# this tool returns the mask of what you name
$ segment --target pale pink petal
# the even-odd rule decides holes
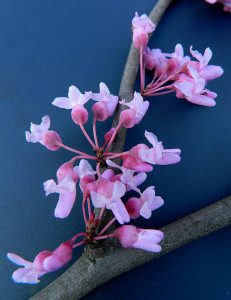
[[[53,105],[58,107],[61,108],[67,109],[71,109],[77,104],[69,99],[70,98],[64,97],[57,97],[57,99],[56,97],[52,103]]]
[[[117,220],[120,224],[124,224],[125,222],[129,222],[130,220],[130,218],[126,208],[121,199],[118,199],[111,207],[111,209],[115,216]]]
[[[221,76],[224,72],[222,68],[220,66],[208,65],[209,66],[205,66],[200,72],[200,76],[204,78],[208,81],[208,80],[212,80],[217,78]]]
[[[62,194],[60,194],[58,202],[54,212],[55,216],[55,217],[60,218],[66,218],[70,213],[75,201],[76,197],[76,191],[72,191],[74,192],[69,192]]]
[[[7,256],[9,259],[9,260],[18,265],[19,265],[23,266],[28,267],[33,265],[33,263],[28,261],[17,255],[13,253],[8,253]]]
[[[41,276],[41,272],[36,270],[32,268],[19,268],[13,273],[12,277],[15,282],[20,283],[29,283],[34,284],[39,282],[38,278]]]
[[[149,142],[153,145],[154,148],[158,142],[158,141],[157,137],[151,132],[147,132],[149,131],[145,130],[145,136]]]
[[[108,200],[108,199],[104,197],[104,196],[93,191],[90,192],[91,196],[91,199],[94,206],[94,207],[99,208],[101,208],[107,205],[109,201]]]
[[[43,266],[44,264],[44,269],[48,272],[56,271],[57,270],[61,268],[62,266],[63,268],[63,263],[61,259],[57,256],[55,255],[51,255],[51,256],[46,258],[44,261]]]
[[[114,184],[113,193],[113,199],[116,198],[121,198],[126,192],[126,187],[122,182],[118,181],[117,180]]]

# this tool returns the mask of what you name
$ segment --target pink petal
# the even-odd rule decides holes
[[[111,209],[115,216],[117,220],[120,224],[125,224],[123,223],[128,222],[130,221],[130,217],[126,209],[126,208],[121,199],[118,199],[116,203],[113,205]]]
[[[69,98],[65,97],[57,97],[57,99],[56,97],[52,103],[53,105],[58,107],[61,108],[68,109],[72,109],[76,104],[76,103],[72,101],[71,102]]]
[[[64,194],[60,194],[59,198],[55,211],[55,216],[59,218],[64,218],[68,216],[69,215],[72,208],[74,204],[76,197],[76,191],[72,191],[74,192],[69,192]]]
[[[33,265],[33,263],[28,261],[17,255],[13,253],[8,253],[7,256],[9,259],[9,260],[18,265],[19,265],[23,266],[28,267]]]

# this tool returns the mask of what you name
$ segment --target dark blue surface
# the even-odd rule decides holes
[[[72,156],[64,151],[50,152],[40,145],[33,145],[25,142],[24,131],[28,129],[30,120],[37,124],[46,113],[52,118],[52,128],[60,133],[65,143],[74,147],[81,144],[81,149],[87,151],[89,148],[78,129],[71,120],[69,112],[54,107],[50,104],[54,97],[67,94],[68,85],[75,84],[82,90],[97,90],[99,81],[105,81],[113,93],[117,93],[130,42],[131,34],[130,24],[134,11],[149,13],[154,1],[149,0],[137,1],[109,0],[93,1],[74,0],[28,1],[1,1],[0,21],[0,92],[1,172],[0,217],[1,238],[0,259],[0,299],[27,299],[61,274],[64,270],[43,277],[39,286],[15,285],[10,277],[16,267],[6,260],[6,253],[12,251],[30,260],[41,250],[55,248],[59,243],[68,238],[84,226],[78,212],[80,208],[80,200],[75,206],[70,216],[64,220],[54,219],[53,214],[57,196],[45,198],[41,182],[54,177],[57,167]],[[149,175],[147,185],[155,185],[157,193],[165,198],[165,205],[144,225],[152,227],[161,226],[231,194],[230,178],[231,159],[230,113],[231,109],[230,92],[231,64],[230,58],[231,48],[230,33],[231,17],[216,6],[210,6],[201,0],[183,0],[172,6],[157,29],[150,43],[151,47],[160,47],[167,52],[172,51],[176,43],[181,42],[186,50],[191,44],[200,51],[209,45],[214,52],[213,63],[222,65],[226,69],[223,77],[210,83],[208,87],[218,93],[217,106],[209,109],[195,106],[178,99],[173,95],[152,99],[150,109],[146,118],[140,125],[129,131],[125,148],[129,148],[136,143],[145,141],[143,134],[145,129],[152,131],[163,141],[166,147],[178,147],[182,149],[182,163],[173,166],[157,167],[155,172]],[[211,235],[115,279],[88,295],[85,299],[126,299],[130,297],[134,299],[196,299],[226,299],[231,297],[230,227]],[[79,249],[75,258],[81,253]]]

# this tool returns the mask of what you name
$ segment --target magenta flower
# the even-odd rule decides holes
[[[13,253],[8,253],[7,255],[10,260],[14,263],[18,265],[23,266],[15,271],[12,276],[13,280],[18,283],[30,283],[32,284],[40,282],[39,278],[45,274],[50,272],[55,271],[64,266],[71,260],[72,256],[73,243],[71,240],[61,244],[56,250],[52,251],[48,251],[46,250],[39,253],[35,258],[33,262],[30,262]]]
[[[46,196],[47,196],[52,193],[56,193],[60,194],[59,199],[59,200],[55,209],[55,216],[59,218],[64,218],[68,216],[74,204],[76,197],[76,184],[72,178],[68,174],[65,178],[56,184],[54,180],[53,179],[47,180],[44,184],[44,189],[46,192]]]
[[[26,131],[25,133],[27,142],[37,143],[38,142],[45,146],[48,149],[52,151],[58,150],[61,147],[57,144],[62,143],[60,136],[54,131],[49,130],[50,126],[50,120],[49,116],[43,116],[42,121],[39,125],[31,123],[30,130],[32,132]]]
[[[140,198],[134,197],[131,198],[127,201],[126,206],[127,210],[129,214],[132,219],[138,218],[140,215],[147,219],[151,217],[153,211],[160,207],[164,204],[162,197],[158,196],[155,195],[155,190],[154,186],[149,186],[142,194],[139,190],[140,196]]]
[[[134,46],[137,48],[143,48],[147,45],[149,38],[148,34],[154,31],[156,27],[151,21],[146,14],[139,16],[137,12],[136,11],[135,16],[132,21],[133,34],[133,38]]]
[[[116,181],[115,183],[109,181],[103,178],[101,178],[98,182],[98,186],[96,190],[97,191],[91,191],[91,197],[93,205],[97,208],[101,208],[105,207],[110,210],[112,210],[113,213],[120,224],[123,224],[130,221],[130,218],[128,213],[121,199],[122,196],[126,193],[126,189],[125,185],[121,182],[120,181]]]
[[[140,93],[134,92],[134,98],[129,102],[124,101],[126,100],[122,100],[118,103],[129,107],[129,109],[123,111],[120,115],[120,122],[124,127],[129,128],[133,127],[135,124],[139,124],[146,113],[148,109],[149,105],[149,101],[144,101],[143,98]]]
[[[152,70],[155,68],[162,70],[165,70],[167,67],[167,60],[165,54],[159,49],[151,49],[147,47],[144,51],[143,56],[144,54],[144,63],[146,68],[150,70]]]
[[[215,106],[216,104],[215,100],[214,100],[217,96],[217,94],[206,89],[205,90],[206,81],[204,78],[198,77],[200,76],[198,72],[194,69],[192,67],[188,67],[189,72],[192,77],[189,77],[184,74],[183,74],[178,78],[180,79],[173,84],[176,91],[176,96],[179,98],[184,98],[190,102],[194,104],[205,106]]]
[[[52,104],[60,108],[68,109],[72,109],[71,115],[74,122],[79,125],[79,124],[83,124],[87,122],[88,118],[88,113],[86,109],[84,108],[84,104],[86,104],[92,96],[92,92],[85,92],[85,94],[82,94],[77,87],[73,86],[69,87],[68,97],[61,97],[55,98]]]
[[[100,90],[100,92],[99,93],[95,93],[92,95],[92,99],[96,101],[97,101],[97,103],[93,105],[92,109],[95,119],[101,121],[105,121],[108,117],[112,116],[116,108],[118,101],[118,96],[115,96],[111,94],[108,88],[105,83],[101,82],[99,86]]]
[[[219,77],[223,74],[224,71],[223,70],[220,66],[208,65],[208,64],[212,57],[212,52],[210,48],[206,48],[203,55],[197,51],[193,51],[192,46],[190,48],[191,55],[198,60],[198,62],[194,61],[191,61],[190,64],[192,67],[196,69],[199,74],[199,76],[203,78],[207,81],[215,79]]]
[[[116,164],[110,160],[107,160],[107,165],[113,168],[117,168],[121,170],[122,172],[122,174],[117,175],[116,179],[117,178],[124,184],[125,184],[127,191],[133,190],[139,192],[138,186],[140,185],[146,180],[147,176],[145,172],[137,173],[139,174],[134,175],[135,172],[132,170]]]
[[[79,185],[81,190],[85,195],[89,195],[90,191],[88,188],[87,189],[88,183],[95,181],[95,177],[96,171],[94,171],[92,167],[88,161],[84,159],[81,159],[79,163],[79,166],[75,166],[74,168],[74,172],[79,175],[80,180]]]
[[[163,239],[164,235],[162,231],[151,229],[140,229],[132,225],[125,225],[121,227],[120,227],[114,231],[115,236],[120,242],[123,247],[128,248],[137,248],[153,252],[160,252],[161,250],[161,246],[157,244]]]
[[[150,143],[154,146],[150,149],[142,149],[139,151],[139,155],[142,160],[142,161],[155,165],[165,165],[177,163],[181,160],[180,156],[181,150],[179,149],[164,149],[164,148],[161,141],[160,143],[157,138],[153,133],[146,131],[145,132],[145,136]]]
[[[131,169],[137,172],[151,172],[153,169],[153,167],[148,163],[142,160],[142,158],[139,153],[144,150],[149,150],[148,146],[147,146],[144,144],[138,144],[129,150],[128,154],[126,154],[122,156],[123,164],[124,167],[127,168]]]

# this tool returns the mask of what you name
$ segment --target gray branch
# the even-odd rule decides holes
[[[80,257],[67,271],[41,291],[31,298],[31,300],[79,299],[98,286],[119,275],[151,260],[167,253],[192,241],[217,230],[231,223],[231,196],[216,203],[176,221],[160,229],[165,233],[165,238],[162,243],[162,252],[157,254],[135,249],[124,249],[113,239],[103,242],[95,249],[86,247],[83,254]],[[132,99],[134,90],[133,89],[139,66],[139,53],[132,45],[128,56],[123,75],[120,88],[119,97],[128,100]],[[173,0],[159,0],[149,16],[154,23],[158,24],[165,11]],[[122,128],[119,132],[118,137],[115,141],[112,148],[112,152],[122,152],[126,134],[126,129]],[[119,114],[123,108],[119,106],[116,112],[113,122],[115,126],[118,122]]]

